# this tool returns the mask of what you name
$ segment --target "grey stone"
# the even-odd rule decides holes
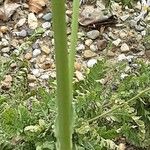
[[[85,48],[84,44],[79,44],[77,47],[77,51],[81,51],[86,49]]]
[[[1,49],[1,52],[6,53],[8,53],[10,51],[10,47],[5,47]]]
[[[128,58],[124,55],[126,54],[120,54],[117,58],[118,61],[122,61],[127,59]]]
[[[120,18],[122,21],[126,21],[130,16],[129,14],[125,15],[120,17]]]
[[[5,47],[9,45],[9,41],[7,39],[3,38],[2,38],[0,46]]]
[[[100,50],[104,50],[107,46],[107,42],[108,44],[107,40],[103,39],[104,40],[98,40],[97,43],[97,48]]]
[[[95,39],[99,37],[100,33],[98,30],[94,30],[87,32],[87,37],[94,40]]]
[[[49,79],[49,75],[48,74],[44,74],[39,77],[44,80],[45,80]]]
[[[39,69],[33,69],[32,72],[35,77],[39,77],[40,75],[41,74]]]
[[[36,57],[41,54],[41,50],[39,49],[35,49],[33,52],[33,57]]]
[[[50,22],[46,22],[42,24],[42,27],[45,29],[49,29],[51,27],[51,23]]]
[[[26,30],[22,30],[19,32],[19,36],[22,37],[26,37],[27,35],[27,31]]]
[[[46,14],[42,17],[45,21],[50,21],[52,18],[52,13],[48,13]]]
[[[96,51],[98,50],[98,46],[95,44],[91,44],[90,46],[90,50],[95,52]]]

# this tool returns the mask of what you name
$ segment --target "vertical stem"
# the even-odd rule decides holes
[[[56,63],[57,89],[57,100],[58,114],[57,114],[55,130],[57,141],[57,150],[71,150],[72,148],[72,125],[73,119],[72,121],[73,116],[72,109],[72,84],[69,76],[70,74],[69,67],[69,63],[67,45],[67,35],[66,30],[65,11],[65,0],[52,0],[52,4],[53,22],[54,35],[55,43]]]
[[[69,49],[70,49],[69,52],[69,58],[70,68],[70,72],[71,76],[70,74],[71,81],[72,83],[73,74],[74,70],[74,66],[75,56],[76,50],[77,38],[78,40],[77,36],[78,28],[78,24],[79,8],[79,0],[73,0],[73,13],[72,17],[71,32],[71,45]]]

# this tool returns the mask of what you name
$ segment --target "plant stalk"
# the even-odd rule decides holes
[[[57,150],[71,150],[72,148],[72,130],[73,122],[72,97],[72,84],[70,79],[69,62],[67,46],[67,34],[66,30],[65,11],[65,0],[52,0],[52,4],[53,22],[54,36],[55,44],[56,64],[56,68],[57,88],[57,105],[58,113],[56,118],[55,127],[55,132],[57,140]]]
[[[77,35],[78,29],[78,25],[79,9],[79,0],[73,0],[73,13],[72,17],[71,32],[71,44],[69,50],[69,58],[70,68],[70,72],[71,76],[70,74],[71,81],[72,83],[74,68],[75,56],[76,50],[77,38],[78,40]]]

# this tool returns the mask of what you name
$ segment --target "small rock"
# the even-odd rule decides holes
[[[52,66],[52,62],[51,61],[47,61],[43,64],[42,64],[41,68],[45,70],[51,68]]]
[[[45,62],[43,61],[45,61],[47,56],[46,55],[42,55],[39,60],[39,64],[40,62],[41,64]]]
[[[35,49],[33,52],[33,57],[36,57],[41,54],[41,50],[39,49]]]
[[[52,18],[52,13],[48,13],[46,14],[42,17],[45,21],[50,21]]]
[[[51,27],[51,23],[50,22],[46,22],[42,24],[42,27],[45,29],[49,29]]]
[[[29,13],[28,16],[28,24],[30,29],[36,29],[38,26],[38,21],[34,13]]]
[[[91,68],[92,67],[97,63],[97,60],[95,59],[90,59],[87,63],[87,67]]]
[[[52,43],[53,46],[55,43],[55,41],[53,37],[51,41]]]
[[[119,145],[119,149],[117,150],[126,150],[126,147],[124,143],[120,143]]]
[[[49,47],[45,45],[41,44],[43,45],[40,45],[42,51],[46,53],[46,54],[50,54],[51,51]]]
[[[12,82],[13,80],[11,75],[6,75],[5,78],[4,82]]]
[[[77,34],[79,39],[82,39],[85,35],[85,33],[83,32],[78,32]]]
[[[19,41],[15,39],[11,39],[10,44],[12,47],[17,48],[18,44],[19,46]]]
[[[76,70],[80,71],[81,69],[81,64],[77,62],[76,61],[74,65],[75,69]]]
[[[115,40],[117,39],[117,37],[114,33],[110,32],[109,31],[108,35],[110,39]]]
[[[28,74],[27,78],[30,83],[36,81],[37,80],[35,76],[30,74]]]
[[[11,50],[10,49],[9,47],[5,47],[0,50],[2,51],[0,52],[7,53]]]
[[[146,50],[149,50],[150,48],[150,41],[146,41],[144,44]]]
[[[48,74],[44,74],[39,77],[44,80],[48,80],[49,79],[49,75]]]
[[[119,37],[118,39],[112,42],[115,46],[119,46],[120,42],[121,44],[121,39]]]
[[[23,18],[19,20],[16,25],[18,27],[20,27],[24,25],[26,21],[26,18]]]
[[[5,33],[9,30],[8,27],[4,26],[1,26],[0,28],[0,32]]]
[[[66,15],[66,23],[68,24],[70,22],[70,18]]]
[[[126,60],[128,58],[124,55],[126,54],[120,54],[117,59],[119,61]]]
[[[40,43],[36,42],[34,44],[33,42],[32,48],[35,49],[39,49],[39,44]]]
[[[132,55],[128,55],[126,58],[128,62],[133,62],[133,59],[136,58]]]
[[[120,50],[122,51],[120,52],[129,52],[130,51],[129,46],[125,43],[124,42],[121,46]]]
[[[145,47],[141,44],[140,43],[137,47],[137,51],[135,52],[138,52],[145,51]]]
[[[136,37],[137,42],[138,41],[141,41],[143,38],[141,34],[138,34]]]
[[[93,41],[91,39],[87,39],[85,42],[86,47],[87,46],[90,46],[91,45]]]
[[[27,31],[26,30],[22,30],[19,32],[19,36],[22,37],[26,37],[27,35]]]
[[[0,82],[2,83],[0,85],[1,85],[1,89],[5,90],[9,90],[11,88],[12,82],[13,80],[11,75],[6,75],[4,80]]]
[[[30,83],[29,84],[30,89],[31,88],[35,88],[37,86],[36,83],[32,82]]]
[[[140,32],[144,30],[146,28],[144,26],[140,25],[135,25],[135,29]]]
[[[18,49],[16,49],[13,51],[13,55],[14,54],[17,56],[19,56],[20,52]]]
[[[42,18],[44,14],[43,13],[39,13],[38,16],[38,18]]]
[[[1,40],[1,44],[0,45],[3,47],[9,46],[9,41],[3,38]]]
[[[76,49],[78,50],[76,51],[80,51],[85,50],[85,45],[83,44],[79,44]]]
[[[141,11],[142,7],[142,5],[140,1],[139,0],[135,6],[135,8]]]
[[[26,58],[24,59],[30,60],[32,58],[32,54],[30,53],[26,53],[24,57]]]
[[[98,81],[103,85],[105,85],[107,81],[105,80],[107,79],[103,78]]]
[[[125,31],[121,30],[119,33],[119,35],[121,39],[125,39],[127,37],[127,33]]]
[[[122,73],[120,76],[121,79],[123,79],[128,76],[128,74]]]
[[[96,53],[92,52],[94,51],[89,50],[85,50],[83,55],[85,59],[91,58],[96,56]]]
[[[146,35],[146,31],[144,29],[141,33],[142,36],[145,36]]]
[[[52,78],[56,78],[56,72],[51,72],[50,75]]]
[[[97,43],[98,50],[102,50],[101,51],[105,49],[107,46],[107,40],[103,39],[104,40],[98,40]]]
[[[122,21],[126,21],[130,16],[129,14],[125,15],[120,17],[120,18]]]
[[[107,55],[109,57],[114,57],[115,55],[115,53],[110,50],[108,50]]]
[[[32,72],[35,77],[39,77],[41,74],[39,69],[33,69]]]
[[[75,74],[77,78],[79,81],[84,80],[84,78],[83,74],[79,71],[75,71]]]
[[[87,32],[87,37],[94,40],[95,39],[99,37],[100,33],[98,30],[94,30]]]
[[[148,59],[150,59],[150,50],[146,50],[145,53]]]
[[[9,54],[5,53],[3,53],[3,56],[9,58],[11,56]]]
[[[98,50],[98,48],[96,44],[91,44],[90,46],[90,50],[94,52]]]
[[[17,63],[13,63],[9,66],[13,69],[15,69],[17,67]]]

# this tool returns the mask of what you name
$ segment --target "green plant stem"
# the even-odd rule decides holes
[[[105,117],[109,114],[110,114],[116,110],[123,107],[129,103],[135,100],[141,96],[143,94],[149,91],[150,91],[150,88],[148,88],[142,91],[134,97],[130,99],[124,103],[122,103],[122,104],[115,107],[97,116],[87,121],[90,123],[98,119]]]
[[[71,81],[72,83],[74,69],[74,65],[75,57],[76,50],[77,38],[78,40],[77,36],[78,28],[78,24],[79,8],[79,0],[74,0],[73,3],[73,13],[72,17],[71,32],[71,44],[69,50],[70,48],[69,53],[69,57],[70,69],[70,73],[71,75],[70,74]]]
[[[66,30],[65,11],[65,0],[52,0],[52,5],[53,21],[54,37],[55,43],[56,63],[56,68],[57,88],[57,102],[58,112],[55,124],[55,132],[57,140],[57,150],[71,150],[72,148],[72,116],[73,118],[72,109],[72,84],[70,78],[69,63],[67,45],[67,35]]]

